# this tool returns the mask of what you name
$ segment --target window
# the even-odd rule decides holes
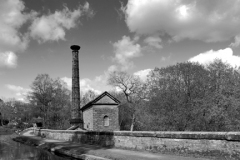
[[[108,116],[104,116],[103,122],[104,120],[104,126],[109,126],[109,117]]]
[[[87,124],[87,129],[89,129],[90,123]]]

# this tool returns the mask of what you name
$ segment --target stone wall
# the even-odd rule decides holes
[[[93,130],[93,108],[89,108],[85,110],[84,110],[83,114],[84,124],[84,128],[87,130]]]
[[[120,129],[119,123],[118,106],[114,105],[96,105],[92,107],[93,109],[93,118],[94,116],[93,123],[93,130],[102,131],[119,131]],[[104,124],[103,118],[104,120],[104,116],[108,116],[109,118],[109,126],[106,126],[102,125]]]
[[[85,131],[59,130],[49,130],[43,129],[39,132],[47,137],[47,138],[63,140],[85,143],[99,145],[109,147],[115,147],[129,149],[140,150],[144,150],[152,152],[168,153],[181,154],[189,154],[205,156],[224,157],[227,159],[239,159],[240,155],[240,132],[153,132],[143,131],[139,132],[121,131],[107,132]]]

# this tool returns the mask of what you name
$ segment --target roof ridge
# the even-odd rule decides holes
[[[91,101],[89,102],[80,109],[83,110],[84,110],[90,106],[94,103],[95,103],[105,96],[106,96],[106,95],[114,101],[115,101],[117,105],[118,103],[119,105],[120,101],[114,97],[109,93],[106,91],[104,92],[100,95]]]

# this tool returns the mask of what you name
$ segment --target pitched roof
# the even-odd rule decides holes
[[[120,104],[120,101],[118,100],[106,91],[105,92],[98,96],[98,97],[91,101],[81,108],[82,111],[86,109],[95,104],[96,106],[96,104],[99,105],[105,105],[103,104],[108,105],[116,105]],[[105,96],[107,96],[109,100],[110,97],[111,102],[107,101],[109,102],[104,102],[103,98],[104,100]],[[102,99],[103,101],[101,101]]]

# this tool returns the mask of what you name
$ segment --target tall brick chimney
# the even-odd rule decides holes
[[[80,48],[81,47],[77,45],[73,45],[70,47],[72,50],[72,98],[71,115],[70,124],[73,126],[79,126],[82,130],[83,128],[83,115],[81,110],[80,109],[80,94],[79,77],[79,60],[78,55]]]

